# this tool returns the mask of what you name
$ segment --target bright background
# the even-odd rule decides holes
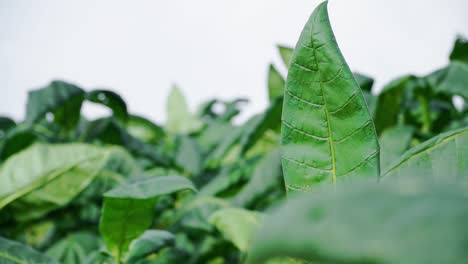
[[[0,114],[20,118],[24,116],[27,91],[45,85],[53,79],[61,79],[75,83],[85,88],[112,88],[124,97],[132,113],[139,113],[158,121],[166,120],[165,100],[173,82],[181,87],[193,109],[202,101],[215,97],[230,99],[241,96],[252,99],[246,114],[252,114],[264,108],[267,103],[266,77],[268,63],[272,61],[279,65],[280,60],[275,44],[294,45],[306,20],[320,0],[156,0],[151,1],[81,0],[70,1],[56,0],[1,0],[0,5]],[[352,69],[376,77],[378,89],[389,80],[405,73],[425,74],[445,64],[456,34],[468,35],[468,0],[331,0],[329,5],[330,19],[342,51]],[[96,116],[102,114],[98,109],[86,105],[86,112]]]

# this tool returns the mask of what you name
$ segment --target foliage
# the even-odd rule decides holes
[[[457,37],[448,65],[424,76],[407,75],[396,78],[377,93],[372,78],[351,71],[339,49],[328,18],[327,5],[325,1],[318,6],[306,24],[295,49],[280,44],[277,49],[283,65],[270,65],[266,82],[269,104],[265,109],[242,122],[235,120],[248,100],[240,98],[229,101],[214,99],[201,103],[195,112],[190,110],[180,88],[174,87],[168,97],[167,124],[157,124],[146,118],[129,112],[124,99],[114,92],[104,89],[86,90],[74,84],[58,80],[29,93],[24,122],[0,116],[0,263],[192,263],[466,263],[467,219],[467,109],[465,104],[454,105],[454,97],[467,98],[468,41]],[[109,109],[110,116],[91,119],[82,114],[81,109],[85,103],[93,103]],[[286,78],[281,67],[289,69]]]

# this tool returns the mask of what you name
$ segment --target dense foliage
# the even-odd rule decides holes
[[[311,15],[294,50],[284,46],[277,47],[289,74],[286,80],[274,65],[270,65],[268,79],[269,107],[243,123],[233,122],[247,100],[224,101],[215,99],[202,103],[196,111],[190,111],[180,90],[174,87],[167,101],[167,123],[161,126],[143,117],[129,113],[125,102],[117,93],[102,89],[88,91],[67,82],[54,81],[46,87],[29,92],[25,120],[20,123],[4,116],[0,118],[0,263],[244,263],[459,263],[467,263],[468,181],[468,117],[465,102],[455,105],[454,96],[463,101],[468,98],[468,42],[460,37],[456,40],[448,65],[425,76],[408,75],[397,78],[376,95],[371,78],[351,71],[339,49],[328,19],[327,3],[323,2]],[[81,114],[84,103],[99,104],[110,109],[111,116],[91,120]]]

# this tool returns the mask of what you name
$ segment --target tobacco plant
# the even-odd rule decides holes
[[[373,91],[373,78],[352,72],[340,51],[328,19],[327,2],[323,2],[313,12],[294,49],[281,45],[277,48],[285,65],[270,65],[268,69],[268,107],[241,124],[234,120],[248,100],[242,98],[226,101],[212,99],[203,103],[194,111],[188,107],[180,89],[174,86],[167,100],[168,114],[165,125],[159,125],[142,116],[129,113],[125,101],[115,92],[101,88],[88,91],[69,82],[57,81],[29,93],[25,119],[20,122],[0,116],[0,263],[341,263],[467,263],[468,181],[468,142],[467,111],[465,103],[455,105],[454,98],[463,101],[468,98],[468,42],[461,37],[457,37],[448,65],[425,76],[408,75],[397,78],[384,87],[380,93]],[[81,114],[82,105],[90,103],[109,108],[110,116],[92,119]],[[288,68],[287,78],[277,69]]]

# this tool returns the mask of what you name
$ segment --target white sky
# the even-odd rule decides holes
[[[45,85],[53,79],[69,80],[87,89],[99,87],[112,88],[125,98],[131,112],[141,114],[158,121],[165,120],[165,101],[172,82],[180,85],[193,110],[201,101],[216,97],[230,99],[241,96],[251,99],[247,114],[262,110],[267,104],[266,79],[268,62],[280,63],[275,46],[277,43],[294,45],[308,17],[319,1],[315,0],[164,0],[143,1],[89,0],[64,1],[60,0],[1,0],[0,5],[0,114],[20,118],[24,116],[27,90]],[[343,53],[352,69],[376,77],[378,87],[393,78],[409,72],[423,74],[444,65],[457,33],[468,36],[468,0],[330,0],[329,9],[331,22]],[[86,108],[88,113],[97,114],[96,108]]]

